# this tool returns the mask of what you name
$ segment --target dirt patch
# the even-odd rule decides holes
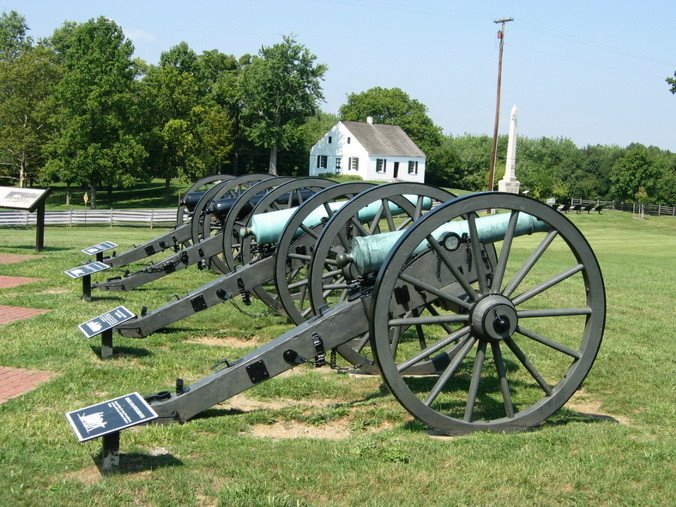
[[[201,345],[225,347],[230,348],[242,348],[257,347],[263,344],[257,339],[248,339],[232,337],[200,337],[187,340],[187,343],[192,343]]]
[[[335,440],[348,439],[351,435],[347,421],[340,421],[332,422],[319,426],[315,426],[292,421],[286,421],[268,425],[259,424],[251,428],[250,434],[256,437],[274,439],[288,439],[307,438],[314,439]]]
[[[83,469],[71,472],[64,474],[66,480],[70,479],[78,481],[85,485],[89,485],[94,484],[103,478],[99,469],[96,465],[94,465]]]
[[[582,389],[576,392],[565,405],[565,407],[589,416],[603,418],[611,418],[624,425],[631,425],[631,421],[627,416],[612,414],[601,410],[601,403],[598,401],[592,398]]]

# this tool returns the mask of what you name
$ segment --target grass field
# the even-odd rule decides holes
[[[282,317],[271,315],[260,302],[246,309],[248,316],[229,303],[198,314],[144,340],[116,338],[119,355],[104,362],[97,358],[98,343],[85,341],[76,325],[121,304],[137,312],[144,305],[151,309],[214,278],[208,271],[184,270],[131,293],[106,293],[89,303],[80,300],[81,286],[62,272],[85,261],[78,249],[107,239],[119,243],[118,251],[158,234],[147,228],[47,228],[42,258],[12,265],[0,265],[0,275],[39,277],[44,281],[0,291],[0,304],[49,309],[47,314],[0,327],[0,365],[51,371],[57,376],[35,390],[0,405],[0,505],[194,505],[294,505],[298,504],[437,505],[471,504],[494,505],[620,504],[671,505],[676,504],[676,367],[676,325],[672,313],[676,304],[676,219],[652,216],[640,222],[629,214],[611,211],[601,214],[570,214],[593,246],[604,274],[608,302],[606,332],[599,356],[583,388],[568,405],[532,432],[437,438],[407,414],[375,377],[355,377],[305,366],[263,384],[183,425],[138,427],[122,433],[120,473],[102,477],[96,465],[100,442],[77,444],[63,413],[135,390],[145,394],[173,388],[176,376],[189,383],[207,374],[220,358],[236,358],[292,327]],[[1,229],[0,253],[33,254],[35,230]]]

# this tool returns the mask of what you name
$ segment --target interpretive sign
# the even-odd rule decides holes
[[[90,275],[97,272],[103,271],[110,268],[110,266],[102,262],[97,261],[91,263],[67,270],[65,272],[68,276],[75,279]]]
[[[120,306],[106,313],[100,315],[78,326],[79,328],[86,338],[91,338],[108,330],[112,329],[119,324],[127,321],[137,316],[124,306]]]
[[[66,413],[66,417],[70,424],[73,431],[80,442],[90,440],[156,419],[158,415],[144,399],[140,394],[136,392],[73,411]]]
[[[36,250],[40,251],[44,249],[45,209],[45,201],[51,190],[51,188],[44,189],[7,187],[0,187],[0,208],[20,209],[32,212],[37,210],[36,231]]]
[[[30,212],[34,211],[52,189],[19,188],[13,187],[0,187],[0,207],[7,208],[28,210]]]
[[[88,255],[95,255],[106,251],[114,248],[118,246],[117,244],[109,241],[106,241],[80,250],[84,253]]]

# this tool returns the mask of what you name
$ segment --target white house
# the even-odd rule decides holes
[[[371,116],[366,122],[340,121],[329,130],[310,150],[309,175],[314,176],[325,173],[346,174],[356,174],[367,180],[393,180],[424,182],[425,172],[426,156],[420,149],[399,126],[379,124],[373,124]]]

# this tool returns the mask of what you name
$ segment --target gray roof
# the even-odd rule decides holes
[[[371,124],[362,122],[348,121],[341,121],[345,126],[364,147],[371,155],[396,156],[425,157],[424,153],[399,126],[380,124]]]

